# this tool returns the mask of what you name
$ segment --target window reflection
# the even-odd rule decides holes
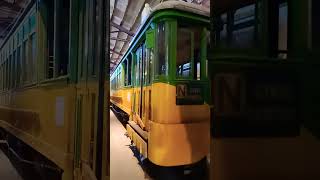
[[[167,63],[168,59],[167,58],[166,41],[165,35],[166,29],[165,22],[162,22],[158,24],[157,33],[157,51],[158,49],[157,58],[158,58],[157,62],[156,71],[156,75],[167,75],[168,73]]]
[[[181,23],[178,23],[177,36],[177,47],[176,70],[176,74],[177,78],[190,78],[198,80],[200,80],[200,72],[201,52],[201,41],[202,33],[204,29],[203,27],[193,27],[189,25]]]
[[[216,46],[223,48],[254,48],[256,44],[256,32],[257,28],[256,17],[256,4],[252,4],[247,6],[228,12],[221,14],[216,20],[216,28],[217,30],[216,35],[217,39]]]

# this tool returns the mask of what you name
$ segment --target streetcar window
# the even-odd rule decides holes
[[[167,44],[166,35],[166,27],[165,22],[162,22],[158,24],[157,33],[157,61],[155,72],[156,75],[167,75],[168,73],[168,52],[167,48],[168,48]]]
[[[320,33],[319,35],[320,30],[320,26],[319,21],[320,17],[320,13],[318,8],[320,7],[320,1],[318,0],[313,0],[312,3],[312,44],[313,48],[320,48]]]
[[[148,67],[148,71],[147,69],[148,73],[148,80],[147,84],[150,84],[152,81],[152,69],[153,63],[154,53],[154,49],[152,48],[148,48],[147,51],[147,55],[148,61],[147,59]]]
[[[28,35],[30,31],[29,26],[29,21],[27,21],[24,23],[23,30],[24,28],[23,38],[24,40],[28,38]]]
[[[128,82],[127,73],[128,75],[127,70],[127,59],[125,59],[122,64],[123,69],[122,67],[123,70],[122,73],[123,71],[124,82],[124,86],[127,86],[128,84]]]
[[[179,78],[192,78],[198,80],[200,79],[200,73],[201,51],[201,35],[203,31],[203,27],[193,27],[189,25],[183,24],[179,22],[178,24],[177,41],[177,47],[176,70],[176,76]]]
[[[6,71],[5,75],[6,73],[6,89],[8,89],[9,85],[8,87],[9,81],[9,63],[7,58],[5,64]]]
[[[17,84],[18,86],[20,85],[21,77],[21,47],[19,44],[19,47],[17,49],[17,74],[16,72],[17,78],[16,76],[17,80]]]
[[[45,2],[46,11],[43,12],[47,12],[45,15],[45,17],[47,17],[45,22],[48,22],[46,23],[47,37],[46,35],[47,41],[47,53],[46,51],[47,58],[46,63],[47,69],[46,74],[46,78],[50,79],[53,78],[54,74],[54,35],[55,37],[54,30],[55,26],[54,19],[54,13],[55,15],[54,8],[54,1],[48,0],[43,1],[44,4]]]
[[[9,57],[8,68],[9,73],[8,74],[8,88],[10,89],[12,86],[12,73],[13,75],[12,68],[12,56],[10,53]]]
[[[31,64],[29,65],[31,69],[31,72],[30,72],[32,75],[32,82],[35,82],[36,80],[36,55],[37,51],[36,53],[37,49],[35,48],[37,48],[36,39],[36,35],[34,32],[31,36],[30,41],[31,39]]]
[[[61,75],[65,75],[68,73],[69,55],[69,17],[70,1],[62,0],[59,2],[61,3],[60,12],[60,17],[62,18],[57,19],[59,26],[58,25],[59,30],[58,30],[60,34],[59,38],[59,45],[55,47],[59,48],[60,53],[58,58],[58,72],[57,72],[61,77]]]
[[[30,23],[29,21],[30,27],[30,31],[33,32],[35,31],[36,25],[36,16],[34,12],[30,17]]]
[[[287,2],[285,3],[281,3],[279,6],[279,17],[278,34],[278,52],[279,50],[278,58],[285,59],[287,58],[287,43],[288,21],[288,6]]]
[[[256,4],[252,4],[227,12],[226,12],[217,17],[216,22],[217,31],[216,32],[216,39],[215,46],[222,48],[254,48],[256,44],[256,34],[257,30],[256,15]]]
[[[14,50],[13,55],[13,80],[12,78],[13,82],[13,87],[16,87],[16,77],[17,79],[16,72],[17,74],[16,69],[16,50]]]
[[[22,72],[23,81],[24,83],[27,79],[27,74],[26,70],[27,64],[26,65],[27,61],[27,50],[28,46],[27,45],[27,41],[25,41],[23,42],[22,55],[22,68],[23,74]]]
[[[146,47],[144,45],[143,58],[143,82],[144,80],[143,84],[146,85],[147,85],[148,81],[148,66],[149,68],[148,60],[147,56],[149,55],[146,55],[150,53],[148,53],[148,49],[144,48]]]
[[[128,85],[132,85],[131,81],[132,71],[131,73],[132,67],[132,56],[131,53],[128,57]]]
[[[189,77],[191,73],[191,66],[192,56],[191,58],[192,52],[192,48],[193,34],[189,27],[179,24],[178,26],[177,39],[177,49],[176,68],[176,73],[177,77]]]

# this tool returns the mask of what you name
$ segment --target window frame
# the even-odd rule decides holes
[[[153,66],[153,70],[154,75],[153,76],[154,80],[159,81],[165,81],[169,79],[171,74],[170,71],[171,67],[170,66],[170,50],[171,48],[167,46],[172,46],[172,39],[169,38],[170,31],[172,31],[172,22],[174,22],[174,19],[172,18],[164,18],[155,23],[156,36],[155,41],[155,49],[154,56],[155,62]],[[165,27],[164,43],[166,51],[165,56],[165,63],[167,64],[166,73],[167,74],[161,74],[158,72],[159,68],[159,46],[158,41],[159,43],[158,28],[160,23],[164,23]]]
[[[229,14],[227,13],[230,12],[234,12],[239,9],[255,4],[255,11],[254,15],[255,19],[254,40],[255,41],[253,47],[247,48],[240,48],[224,47],[220,47],[216,45],[217,41],[218,40],[214,39],[215,40],[212,44],[212,54],[216,54],[215,58],[216,57],[223,56],[229,56],[225,54],[232,54],[232,55],[236,54],[244,56],[253,56],[251,55],[261,56],[261,54],[264,54],[265,42],[265,25],[263,21],[263,6],[261,6],[261,1],[257,0],[256,1],[250,4],[232,9],[228,9],[228,11],[221,12],[214,18],[214,22],[218,22],[217,17],[224,15],[222,14]],[[218,31],[212,31],[215,37]],[[214,24],[214,28],[218,25]],[[228,19],[228,15],[227,16],[226,18]]]
[[[171,60],[175,61],[174,62],[174,76],[176,80],[193,80],[194,68],[193,69],[194,65],[194,32],[188,29],[189,34],[190,32],[191,39],[190,37],[191,44],[189,52],[191,58],[189,64],[190,62],[190,71],[188,76],[178,76],[177,73],[177,69],[178,47],[178,38],[179,34],[178,33],[178,29],[179,19],[176,19],[174,23],[175,35],[176,38],[175,43],[174,49],[175,51],[175,58]]]

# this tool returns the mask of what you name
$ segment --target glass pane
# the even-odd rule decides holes
[[[131,77],[132,71],[131,72],[132,66],[132,57],[130,54],[128,57],[128,85],[132,85],[131,81]]]
[[[188,27],[184,27],[179,25],[177,35],[178,33],[177,40],[177,52],[176,69],[176,73],[177,77],[189,77],[191,74],[191,62],[192,58],[191,56],[192,48],[191,50],[192,37],[192,33],[189,29]]]
[[[144,54],[143,52],[144,56],[144,59],[143,72],[144,73],[143,76],[144,85],[147,85],[148,83],[148,71],[149,65],[148,61],[149,59],[148,55],[149,53],[149,49],[146,49],[144,45]]]
[[[35,31],[36,23],[36,18],[35,13],[31,15],[30,18],[30,26],[31,32],[34,31]]]
[[[123,66],[122,64],[123,70],[122,68],[123,72],[124,82],[124,86],[127,86],[128,85],[127,70],[127,59],[123,61]]]
[[[287,31],[288,25],[288,5],[287,3],[283,3],[279,5],[279,21],[278,38],[278,50],[281,51],[287,51],[287,35],[288,29]],[[280,52],[278,56],[280,58],[286,59],[287,57],[287,53],[285,52]]]
[[[319,21],[320,17],[320,12],[318,8],[319,6],[320,8],[320,1],[318,0],[313,0],[312,3],[312,44],[313,48],[320,48],[320,25]]]
[[[200,62],[197,62],[196,65],[196,80],[200,80]]]
[[[255,43],[255,36],[254,38],[255,30],[255,5],[250,5],[245,7],[238,9],[234,15],[234,23],[231,41],[231,47],[234,48],[253,48]]]
[[[27,38],[30,31],[29,26],[29,24],[27,20],[24,24],[23,28],[24,30],[24,34],[23,38],[26,39]]]
[[[23,66],[22,64],[23,73],[22,77],[23,75],[23,81],[25,82],[27,80],[27,76],[26,67],[28,66],[27,61],[27,47],[28,49],[27,45],[27,41],[23,42],[23,49],[22,62]]]
[[[152,71],[153,63],[154,53],[152,52],[154,52],[153,48],[149,49],[148,48],[148,52],[149,66],[149,76],[148,81],[149,79],[148,83],[150,84],[152,81]]]
[[[157,35],[157,44],[158,50],[157,55],[158,59],[157,63],[158,63],[156,67],[156,75],[167,75],[168,73],[168,69],[167,65],[168,60],[167,53],[168,53],[166,47],[165,33],[166,29],[165,24],[166,23],[162,22],[158,24]]]
[[[216,28],[217,30],[216,35],[216,39],[215,46],[222,48],[254,48],[256,44],[256,32],[258,27],[256,21],[256,4],[252,4],[247,6],[221,14],[216,20]]]
[[[36,34],[34,33],[31,37],[31,45],[32,49],[31,56],[32,65],[31,65],[33,77],[32,75],[33,81],[37,80],[36,79],[36,54],[37,49],[36,38]]]
[[[176,74],[177,78],[189,78],[198,79],[198,72],[200,77],[200,73],[201,51],[201,46],[203,27],[199,26],[191,26],[188,24],[184,24],[179,22],[178,24],[177,35],[177,49],[176,70]]]
[[[21,76],[20,78],[21,74],[21,55],[20,57],[21,51],[21,47],[19,46],[17,50],[17,80],[18,86],[21,80]]]
[[[227,47],[227,14],[225,13],[223,14],[217,19],[217,24],[218,22],[217,27],[218,27],[220,31],[217,36],[219,36],[216,38],[220,40],[217,42],[217,46],[222,47]]]

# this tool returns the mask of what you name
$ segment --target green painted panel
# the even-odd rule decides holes
[[[146,34],[146,48],[154,48],[155,44],[155,30],[153,29],[151,29],[147,31]]]

